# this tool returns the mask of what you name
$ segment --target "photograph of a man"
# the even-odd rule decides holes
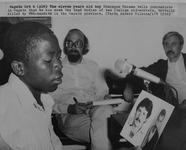
[[[139,138],[143,135],[143,131],[141,130],[143,126],[144,122],[145,124],[147,120],[150,116],[152,112],[153,105],[152,101],[148,98],[145,98],[137,105],[135,115],[134,113],[134,117],[130,118],[128,123],[129,127],[129,137],[132,138]]]
[[[142,91],[138,97],[123,127],[123,128],[120,133],[121,136],[130,143],[135,146],[139,146],[144,150],[153,150],[166,124],[169,119],[172,112],[174,110],[174,106],[155,96],[145,91]],[[148,146],[147,149],[144,147]]]

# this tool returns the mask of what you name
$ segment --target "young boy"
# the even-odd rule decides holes
[[[56,90],[58,85],[62,82],[61,77],[62,79],[62,64],[60,59],[61,55],[61,50],[57,39],[53,32],[50,29],[39,23],[33,22],[23,22],[14,25],[9,29],[4,38],[4,45],[5,55],[13,71],[10,75],[8,83],[0,87],[0,134],[5,142],[14,150],[62,150],[62,145],[59,139],[54,133],[51,122],[51,116],[53,101],[51,97],[46,93]],[[0,149],[2,149],[1,144]]]

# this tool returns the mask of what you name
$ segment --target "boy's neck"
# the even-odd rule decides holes
[[[23,78],[20,78],[27,86],[35,99],[38,104],[43,107],[44,110],[44,106],[41,100],[41,92],[33,88],[25,83]]]
[[[42,106],[43,110],[44,108],[44,106],[41,100],[41,92],[35,90],[31,90],[30,88],[30,90],[36,100],[37,103],[41,106]]]

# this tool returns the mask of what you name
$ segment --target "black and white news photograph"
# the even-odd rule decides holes
[[[53,0],[0,0],[0,150],[186,150],[186,48],[185,44],[186,34],[186,2],[182,0],[76,0]]]

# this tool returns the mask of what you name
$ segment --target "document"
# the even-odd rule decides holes
[[[125,100],[119,98],[117,99],[110,99],[97,101],[93,101],[93,106],[102,105],[107,105],[120,104]]]

